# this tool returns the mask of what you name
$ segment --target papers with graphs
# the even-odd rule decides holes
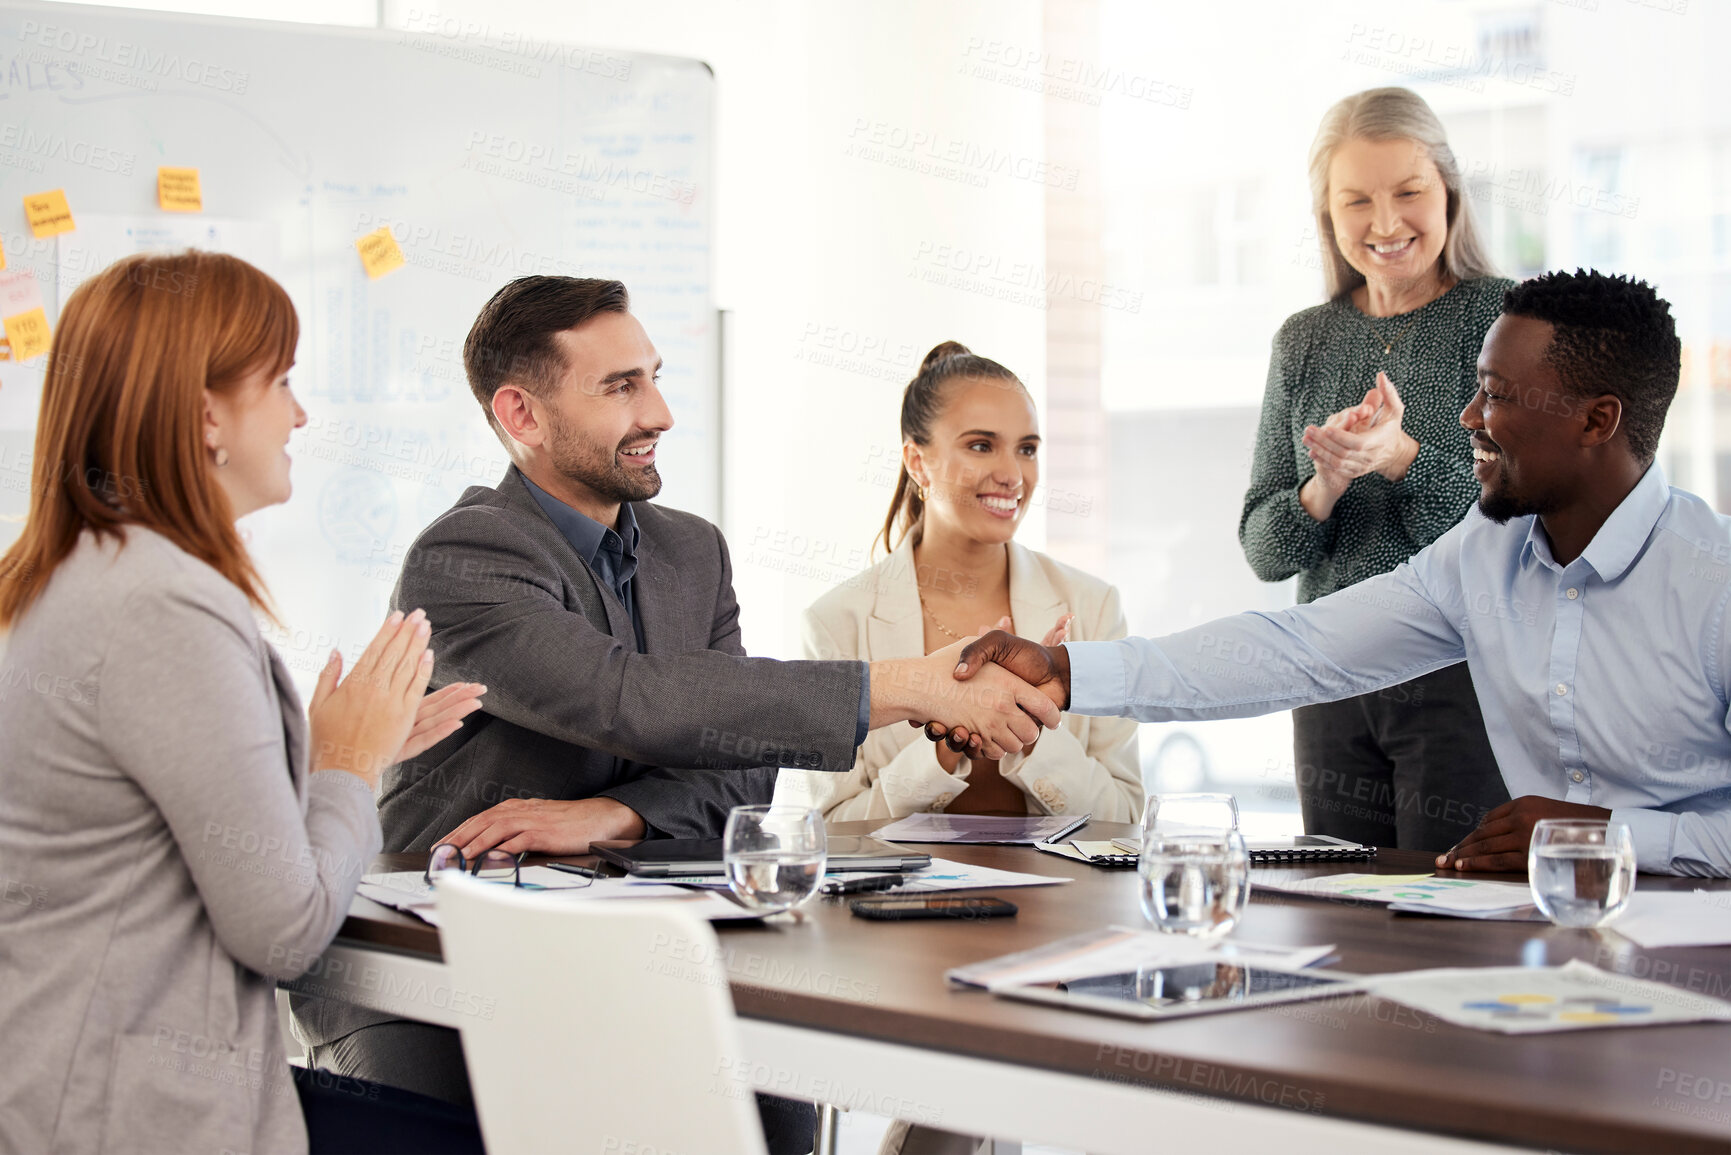
[[[1533,905],[1530,889],[1522,884],[1421,875],[1390,875],[1348,873],[1286,880],[1255,877],[1252,888],[1329,899],[1388,905],[1392,910],[1482,919],[1525,921],[1544,919]]]
[[[1609,973],[1578,960],[1571,960],[1561,967],[1447,968],[1380,976],[1372,980],[1372,992],[1459,1026],[1515,1034],[1707,1021],[1731,1021],[1731,1004],[1666,985]]]

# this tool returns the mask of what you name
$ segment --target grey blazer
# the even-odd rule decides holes
[[[647,653],[640,653],[622,603],[575,552],[511,468],[496,488],[474,487],[418,536],[408,552],[393,598],[394,607],[426,609],[437,659],[434,682],[478,681],[489,690],[458,734],[385,773],[379,803],[388,850],[424,851],[469,817],[511,797],[566,799],[611,796],[638,811],[655,837],[718,837],[732,805],[771,801],[778,765],[840,771],[852,766],[863,673],[860,661],[786,663],[744,657],[726,544],[718,529],[700,517],[648,503],[632,504],[640,528],[634,593]],[[316,1047],[394,1017],[333,1000],[291,996],[296,1036]]]
[[[0,645],[0,1000],[0,1036],[13,1050],[0,1083],[0,1149],[19,1152],[301,1152],[307,1139],[277,1025],[273,984],[307,970],[331,940],[348,910],[357,881],[381,842],[371,791],[361,779],[342,771],[307,772],[305,719],[290,680],[238,588],[153,531],[132,528],[124,546],[86,534]]]
[[[852,764],[862,674],[857,661],[790,664],[744,657],[727,547],[717,527],[696,516],[644,502],[632,505],[640,528],[635,596],[647,653],[639,654],[623,605],[577,554],[538,505],[513,466],[496,488],[473,487],[419,536],[407,554],[392,603],[400,609],[424,608],[432,622],[437,681],[474,680],[489,686],[481,708],[458,734],[384,776],[379,808],[389,850],[425,850],[467,818],[509,797],[614,798],[641,814],[654,837],[717,837],[732,805],[770,801],[777,765],[842,771]]]

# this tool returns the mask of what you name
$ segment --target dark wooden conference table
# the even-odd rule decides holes
[[[1162,1090],[1238,1112],[1219,1116],[1224,1129],[1246,1119],[1314,1117],[1429,1134],[1518,1148],[1590,1152],[1731,1152],[1731,1023],[1508,1036],[1459,1028],[1392,1002],[1364,995],[1151,1024],[1008,1001],[946,984],[945,970],[1110,925],[1142,926],[1134,870],[1093,867],[1018,846],[945,846],[926,848],[952,860],[1075,880],[1064,885],[991,891],[1019,905],[1015,919],[876,923],[851,916],[843,899],[817,899],[795,920],[716,924],[737,1011],[745,1022],[915,1048],[953,1059],[1010,1064],[1078,1089],[1090,1085],[1055,1076],[1081,1077],[1104,1087]],[[1235,936],[1246,941],[1294,946],[1336,944],[1334,970],[1364,974],[1452,966],[1558,965],[1574,957],[1609,970],[1731,1000],[1731,948],[1643,949],[1611,930],[1575,931],[1534,923],[1491,922],[1394,914],[1385,909],[1257,891]],[[335,947],[405,961],[439,959],[438,930],[406,915],[357,897]],[[1430,871],[1433,856],[1386,850],[1374,861],[1254,869],[1253,879],[1350,871],[1410,874]],[[1721,888],[1731,902],[1731,883],[1640,876],[1637,889]],[[382,855],[373,869],[420,869],[423,855]],[[1078,837],[1105,838],[1130,832],[1127,826],[1095,822]],[[832,823],[834,833],[865,833],[882,823]],[[903,1101],[901,1115],[919,1118],[918,1105]],[[938,1104],[947,1088],[937,1085],[924,1098]]]

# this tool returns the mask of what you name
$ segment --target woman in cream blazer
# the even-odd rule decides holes
[[[1000,773],[1021,788],[1032,814],[1091,814],[1100,821],[1138,822],[1144,795],[1137,761],[1135,720],[1065,714],[1060,728],[1042,734],[1031,753],[1007,755],[1000,763]],[[832,820],[895,818],[923,811],[943,811],[967,789],[970,766],[964,758],[953,774],[942,770],[936,747],[918,728],[898,724],[870,731],[851,770],[845,774],[783,769],[778,779],[775,799],[817,806]],[[823,659],[906,657],[922,653],[922,614],[916,586],[912,541],[904,541],[889,557],[855,580],[823,596],[803,614],[804,657]],[[1116,589],[1107,583],[1013,542],[1009,543],[1011,615],[1017,634],[1044,638],[1065,614],[1073,614],[1065,641],[1110,640],[1126,636],[1127,628]]]
[[[1006,607],[1015,633],[1041,640],[1111,640],[1128,632],[1117,592],[1110,584],[1009,540],[1039,478],[1033,407],[1019,381],[999,364],[949,342],[934,348],[903,399],[904,463],[885,536],[900,522],[905,531],[888,558],[820,598],[802,616],[805,658],[874,660],[924,655],[932,642],[990,627]],[[1134,720],[1065,714],[1060,728],[1044,732],[1030,752],[1006,756],[997,772],[1016,787],[1029,814],[1090,815],[1099,820],[1137,822],[1143,802]],[[965,804],[974,767],[965,756],[946,771],[938,746],[913,727],[896,724],[871,731],[847,774],[784,769],[778,778],[775,800],[816,806],[832,820],[891,818]],[[947,559],[941,574],[919,552],[922,539]],[[1007,564],[1007,607],[982,591],[999,588]],[[985,571],[985,579],[950,559],[974,559]],[[957,596],[978,586],[981,597]]]

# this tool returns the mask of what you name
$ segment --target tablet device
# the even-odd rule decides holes
[[[1144,967],[1131,971],[1051,983],[992,986],[995,995],[1144,1020],[1164,1019],[1360,993],[1368,988],[1362,977],[1307,970],[1286,970],[1215,959]]]
[[[636,842],[600,841],[590,844],[593,854],[637,877],[724,875],[722,839],[656,839]],[[867,836],[829,835],[827,872],[860,871],[916,871],[930,865],[931,856]]]

